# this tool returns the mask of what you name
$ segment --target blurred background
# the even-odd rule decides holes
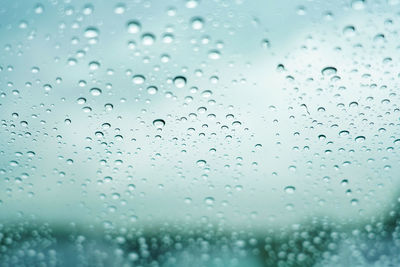
[[[400,266],[399,193],[400,151],[399,102],[399,60],[400,0],[343,0],[337,1],[293,0],[273,1],[251,0],[89,1],[55,0],[42,1],[2,0],[0,13],[0,266],[361,266]]]

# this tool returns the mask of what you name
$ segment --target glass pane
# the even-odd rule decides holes
[[[104,1],[50,0],[46,1],[2,0],[0,11],[0,266],[368,266],[400,266],[399,163],[400,158],[399,97],[399,0],[279,1],[251,0],[147,0]]]

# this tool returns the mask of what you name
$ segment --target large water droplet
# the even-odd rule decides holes
[[[199,0],[187,0],[186,3],[186,7],[189,8],[194,8],[198,6]]]
[[[174,85],[178,88],[183,88],[186,84],[186,78],[182,76],[178,76],[176,77],[175,77],[173,81]]]
[[[365,136],[357,136],[355,139],[356,142],[360,143],[364,141],[365,141],[366,137],[365,139]]]
[[[322,75],[326,76],[330,76],[335,74],[337,73],[337,69],[334,67],[328,66],[330,67],[327,67],[323,68],[321,72],[322,74]]]
[[[343,30],[343,32],[344,36],[349,37],[353,37],[355,35],[356,31],[355,27],[351,25],[346,26]]]
[[[284,189],[285,192],[289,194],[293,194],[295,192],[296,188],[293,186],[286,186]]]
[[[208,57],[211,59],[216,60],[220,58],[221,57],[221,53],[217,50],[210,50],[208,54]]]
[[[205,204],[209,205],[210,206],[214,204],[215,200],[213,197],[206,197],[204,200]]]
[[[114,11],[114,13],[120,15],[124,13],[125,13],[126,8],[125,4],[121,3],[119,3],[115,6]]]
[[[132,77],[132,82],[135,84],[143,84],[145,81],[145,77],[142,75],[136,75]]]
[[[151,95],[153,95],[157,93],[158,92],[158,88],[154,86],[149,86],[147,89],[147,93]]]
[[[202,167],[204,167],[206,165],[206,161],[204,160],[199,160],[196,162],[197,166]]]
[[[353,0],[351,3],[351,7],[355,10],[363,10],[365,7],[366,1],[364,0]]]
[[[137,20],[132,20],[127,23],[127,29],[128,33],[134,34],[139,32],[141,30],[141,26],[140,22],[136,21]]]
[[[94,38],[98,37],[99,33],[99,30],[95,27],[87,27],[84,33],[84,36],[87,38]]]
[[[157,119],[153,121],[153,125],[157,128],[160,129],[164,127],[165,125],[165,121],[161,119]]]
[[[94,96],[98,96],[102,93],[101,89],[97,88],[92,88],[91,90],[90,88],[90,93]]]
[[[204,24],[204,20],[200,17],[195,17],[191,19],[191,25],[194,30],[201,30],[203,28]]]
[[[149,33],[144,33],[146,34],[143,34],[141,38],[143,46],[144,45],[149,46],[154,44],[155,40],[155,36],[153,34]]]

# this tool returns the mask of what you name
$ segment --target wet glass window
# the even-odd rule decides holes
[[[349,0],[327,1],[305,0],[124,0],[112,1],[90,0],[2,0],[0,6],[0,267],[34,266],[43,267],[60,266],[215,267],[308,266],[400,266],[400,0]]]

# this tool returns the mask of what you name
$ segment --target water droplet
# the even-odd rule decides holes
[[[266,49],[271,47],[270,41],[268,39],[264,39],[261,41],[261,45],[263,49],[264,48]]]
[[[84,15],[89,15],[93,13],[94,9],[93,5],[89,4],[86,4],[83,8],[82,12],[83,12]]]
[[[304,6],[300,6],[298,7],[297,8],[297,12],[296,13],[301,16],[305,15],[306,13],[306,8]]]
[[[134,77],[133,75],[132,82],[135,84],[143,84],[145,81],[145,77],[142,75],[135,75]]]
[[[19,27],[19,28],[24,29],[26,29],[28,27],[28,23],[26,21],[22,20],[21,22],[20,20]]]
[[[204,20],[200,17],[195,17],[191,19],[191,25],[194,30],[201,30],[203,28],[204,24]]]
[[[87,106],[83,107],[82,110],[86,113],[88,113],[92,111],[91,107]]]
[[[173,42],[174,40],[174,35],[169,33],[165,34],[164,34],[162,38],[163,43],[169,44]]]
[[[353,0],[351,3],[351,7],[355,10],[363,10],[365,7],[366,1],[364,0]]]
[[[286,186],[284,189],[285,192],[289,194],[293,194],[295,192],[296,188],[293,186]]]
[[[155,41],[155,36],[153,34],[149,33],[144,33],[146,34],[143,34],[141,38],[142,42],[143,45],[148,46],[153,45]]]
[[[353,108],[358,106],[358,102],[352,101],[354,102],[349,103],[349,107]]]
[[[90,92],[93,96],[97,96],[101,95],[102,91],[101,89],[97,88],[92,88],[91,90],[90,88]]]
[[[291,211],[294,209],[294,205],[290,203],[285,206],[286,210]]]
[[[241,122],[239,121],[234,121],[233,123],[232,121],[232,126],[236,127],[236,128],[240,126],[241,126]]]
[[[104,105],[105,109],[108,111],[114,110],[113,109],[113,105],[110,103],[108,103]]]
[[[327,76],[331,76],[337,73],[337,69],[334,67],[333,67],[329,66],[331,67],[326,67],[322,69],[322,72],[321,70],[322,75]]]
[[[206,161],[204,160],[199,160],[196,162],[197,166],[202,167],[204,167],[206,165]]]
[[[210,206],[214,204],[215,200],[213,197],[206,197],[204,200],[205,204],[209,205]]]
[[[114,9],[114,13],[116,14],[120,14],[119,15],[124,13],[126,9],[126,8],[125,4],[122,3],[118,3],[115,7]]]
[[[375,35],[373,39],[373,41],[378,43],[383,44],[385,40],[385,35],[380,33],[380,34]]]
[[[141,30],[141,26],[140,22],[136,21],[137,20],[132,20],[127,23],[127,29],[128,33],[134,34],[139,32]]]
[[[36,4],[34,8],[34,12],[37,14],[42,14],[44,11],[44,7],[43,5],[39,3],[40,4]]]
[[[194,8],[198,6],[199,0],[187,0],[186,3],[186,7],[189,8]]]
[[[84,36],[87,38],[94,38],[98,37],[99,33],[99,30],[95,27],[87,27],[84,33]]]
[[[100,63],[96,61],[91,61],[89,64],[89,69],[92,70],[96,70],[100,68]]]
[[[158,92],[158,88],[154,86],[149,86],[147,89],[147,93],[151,95],[153,95],[157,93]]]
[[[100,131],[96,131],[95,134],[95,135],[97,138],[101,138],[104,137],[104,133]]]
[[[153,121],[153,125],[157,128],[160,129],[164,127],[165,125],[165,121],[161,119],[157,119]]]
[[[86,86],[87,82],[83,80],[80,80],[78,83],[79,86],[82,87]]]
[[[211,97],[212,93],[213,92],[209,90],[205,90],[201,93],[202,97],[207,98]]]
[[[343,32],[344,36],[348,37],[352,37],[355,36],[356,30],[354,26],[350,25],[346,26],[343,30]]]
[[[108,129],[112,126],[108,123],[103,123],[102,126],[103,129]]]
[[[351,201],[351,205],[354,206],[358,205],[359,201],[358,199],[352,199]]]
[[[186,84],[186,78],[182,76],[178,76],[174,78],[173,81],[174,85],[178,88],[183,88]]]
[[[45,84],[43,87],[45,91],[51,91],[52,87],[50,84]]]
[[[220,59],[221,55],[221,53],[217,50],[210,50],[208,54],[208,57],[213,60],[215,60]]]
[[[363,136],[357,136],[355,139],[356,142],[360,143],[364,141],[365,141],[366,138]]]

